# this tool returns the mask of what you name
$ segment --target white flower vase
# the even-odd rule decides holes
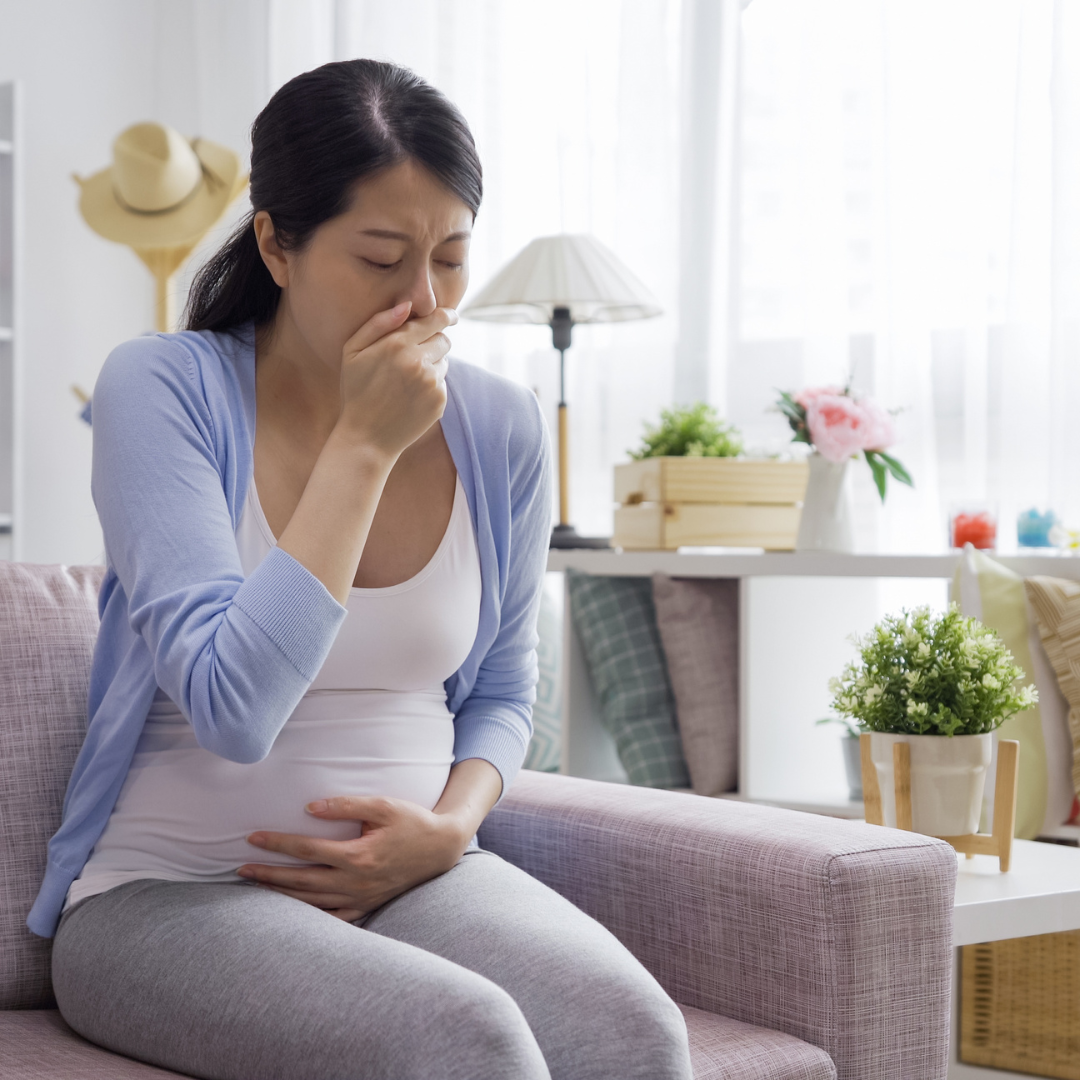
[[[848,461],[838,464],[832,463],[815,451],[809,458],[809,477],[803,504],[795,547],[795,551],[854,552],[854,543],[850,489],[847,473]]]
[[[984,788],[993,750],[993,734],[957,736],[927,735],[900,735],[874,732],[871,736],[871,758],[877,774],[885,826],[896,828],[896,814],[893,745],[898,742],[907,742],[910,748],[912,831],[933,836],[963,836],[978,832],[980,821]]]

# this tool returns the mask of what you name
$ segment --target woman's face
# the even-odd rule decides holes
[[[473,216],[471,209],[422,166],[407,160],[358,183],[349,209],[318,227],[302,251],[284,252],[264,237],[270,217],[260,226],[260,215],[256,215],[256,228],[265,262],[283,291],[277,315],[277,330],[283,318],[289,321],[288,336],[298,334],[311,352],[333,370],[339,369],[344,343],[375,314],[411,300],[411,319],[427,316],[437,307],[456,308],[468,285],[468,255]]]

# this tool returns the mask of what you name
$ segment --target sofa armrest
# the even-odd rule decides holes
[[[952,847],[933,838],[870,825],[727,800],[524,771],[481,827],[480,843],[549,885],[610,929],[644,964],[678,1003],[791,1034],[826,1050],[836,1063],[839,1080],[943,1080],[947,1072],[952,956],[952,912],[957,863]]]

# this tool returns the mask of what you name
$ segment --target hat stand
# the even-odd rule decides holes
[[[155,329],[160,332],[170,332],[175,329],[176,323],[172,282],[177,272],[196,247],[194,243],[177,247],[148,249],[131,248],[151,272],[155,280]]]
[[[1015,824],[1018,777],[1019,742],[1015,740],[999,740],[997,746],[997,761],[992,832],[939,837],[970,859],[976,854],[986,854],[998,857],[1000,871],[1009,871]],[[912,832],[910,747],[907,743],[898,742],[893,745],[894,785],[896,808],[896,828]],[[871,757],[871,735],[865,732],[860,735],[860,748],[865,814],[867,824],[884,825],[883,805],[875,767]]]
[[[176,313],[172,287],[174,277],[186,261],[220,219],[220,214],[217,220],[209,223],[197,237],[182,244],[164,247],[143,247],[127,244],[154,276],[155,283],[155,329],[159,332],[173,332],[176,328]],[[248,186],[249,174],[238,174],[233,181],[231,190],[221,210],[221,215]],[[71,177],[81,188],[88,182],[74,172]]]

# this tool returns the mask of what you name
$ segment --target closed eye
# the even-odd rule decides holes
[[[400,265],[400,261],[392,263],[379,263],[369,259],[362,260],[369,266],[380,271],[389,271]]]

